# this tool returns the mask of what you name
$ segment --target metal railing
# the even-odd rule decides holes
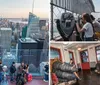
[[[91,1],[89,0],[51,0],[50,5],[51,3],[51,20],[50,24],[51,28],[50,26],[51,30],[50,28],[51,34],[51,40],[53,40],[58,37],[60,36],[56,27],[56,23],[55,25],[56,21],[56,19],[59,19],[62,13],[67,12],[71,12],[77,14],[82,14],[84,12],[88,12],[86,13],[90,12],[88,13],[95,11],[94,8],[94,4],[93,6],[92,0]],[[84,7],[85,5],[87,8],[86,10]]]
[[[18,65],[22,62],[24,62],[24,63],[29,65],[29,72],[32,73],[34,74],[32,75],[43,75],[43,68],[47,61],[48,63],[49,59],[49,55],[48,57],[49,51],[49,49],[11,49],[10,52],[8,52],[4,49],[2,49],[1,54],[0,58],[1,57],[2,64],[7,66],[9,68],[11,66],[12,62],[16,62]]]
[[[50,2],[51,6],[51,24],[50,22],[51,26],[51,38],[53,41],[54,37],[55,37],[59,36],[59,34],[57,34],[56,25],[55,23],[55,19],[58,19],[59,16],[57,15],[60,15],[64,12],[66,12],[66,10],[70,10],[66,8],[70,8],[70,5],[66,5],[68,2],[69,1],[71,0],[51,0],[51,4]],[[54,31],[56,32],[56,34],[53,33],[55,32]],[[57,35],[57,36],[55,36],[55,35]],[[57,11],[54,11],[55,10]],[[54,28],[55,28],[56,29],[54,29]]]

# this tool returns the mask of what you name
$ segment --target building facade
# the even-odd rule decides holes
[[[8,51],[10,50],[11,44],[11,40],[12,32],[11,28],[1,28],[0,31],[0,44],[2,47],[4,49]]]
[[[39,38],[40,31],[39,22],[39,18],[35,15],[31,13],[29,13],[28,27],[27,30],[27,37],[36,38],[36,39]]]
[[[44,39],[39,39],[35,40],[30,38],[21,38],[20,40],[19,38],[18,47],[18,55],[17,55],[19,60],[17,61],[22,62],[23,61],[28,64],[33,64],[33,65],[38,67],[40,63],[41,61],[42,63],[41,59],[41,55],[43,48],[44,43]]]

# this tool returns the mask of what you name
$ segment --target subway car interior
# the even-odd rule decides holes
[[[98,82],[100,78],[100,44],[98,43],[72,43],[74,42],[70,43],[66,42],[62,43],[64,42],[56,43],[52,42],[50,48],[50,66],[51,82],[50,80],[51,84],[52,85],[56,85],[56,82],[59,85],[65,85],[66,82],[66,85],[100,85],[100,82]],[[74,74],[75,71],[76,74],[74,75],[78,78],[74,79],[73,75],[70,74]],[[73,63],[74,69],[72,69],[71,65],[68,65],[72,63]],[[77,70],[77,71],[75,70],[76,68]]]

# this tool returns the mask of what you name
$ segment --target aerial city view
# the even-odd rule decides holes
[[[49,69],[49,43],[49,27],[48,8],[49,8],[48,4],[48,0],[42,0],[44,1],[38,0],[0,0],[0,85],[34,85],[35,82],[35,85],[48,85]],[[45,1],[45,5],[43,7],[43,5]],[[39,4],[40,3],[42,4]]]

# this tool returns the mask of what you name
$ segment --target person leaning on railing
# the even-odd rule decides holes
[[[85,32],[84,33],[84,41],[94,41],[94,32],[95,32],[93,24],[89,14],[87,13],[83,13],[82,16],[82,21],[84,24],[82,28],[80,27],[78,23],[76,23],[77,29],[79,33]]]
[[[98,40],[99,38],[100,40],[100,24],[95,18],[93,15],[90,15],[93,25],[95,30],[95,34]]]
[[[10,81],[12,81],[13,82],[15,77],[16,67],[15,66],[15,62],[12,62],[12,64],[10,68],[10,73],[11,77]]]

